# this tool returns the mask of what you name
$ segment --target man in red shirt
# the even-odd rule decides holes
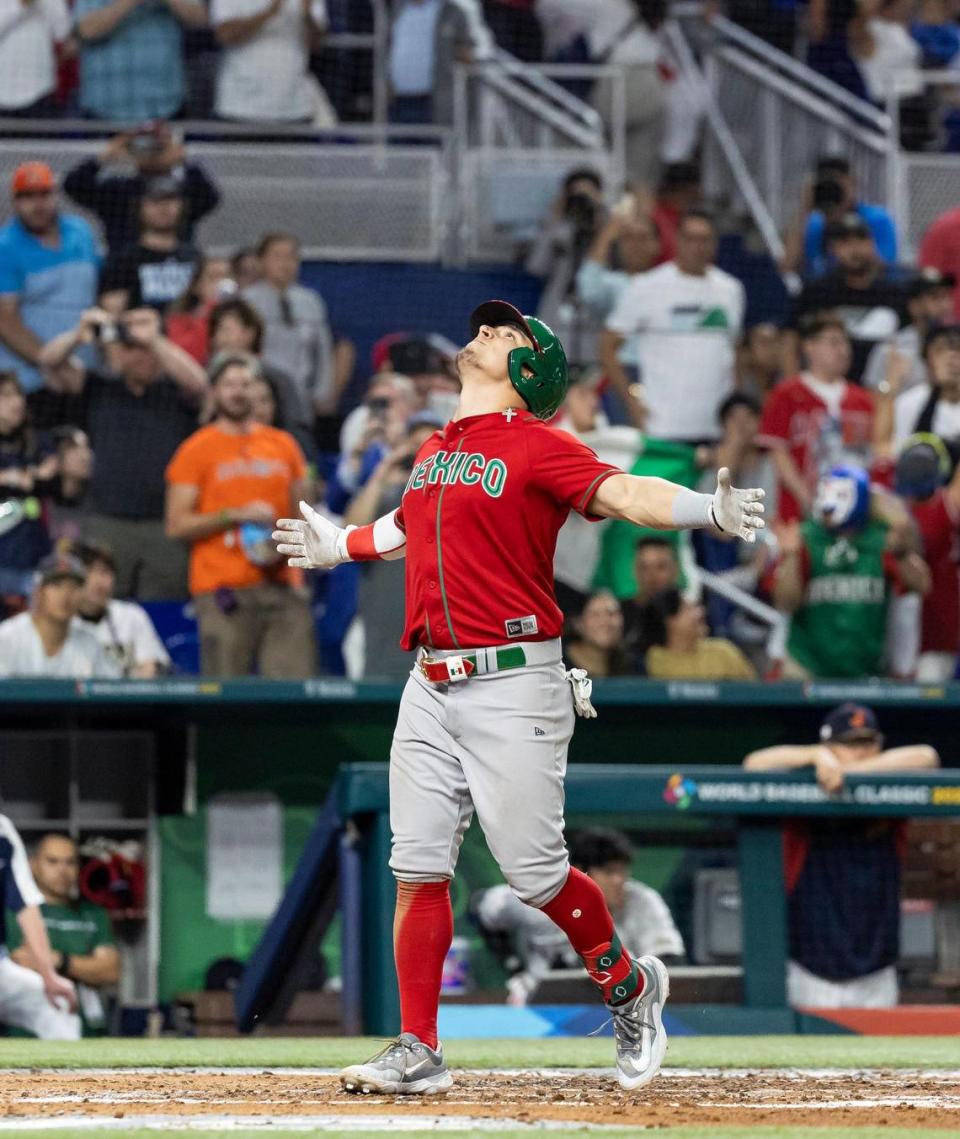
[[[956,318],[960,320],[960,207],[954,207],[936,218],[924,235],[918,252],[918,265],[923,268],[935,268],[943,275],[953,277],[955,282],[953,291],[954,311]]]
[[[923,683],[944,683],[952,680],[956,671],[958,646],[960,642],[960,578],[957,571],[960,558],[960,467],[950,476],[950,457],[941,439],[934,434],[918,434],[908,440],[898,459],[895,475],[896,491],[904,498],[919,529],[931,578],[930,590],[922,598],[920,649],[915,679]]]
[[[762,491],[732,490],[727,470],[720,470],[716,495],[702,495],[660,479],[631,476],[604,462],[572,435],[546,427],[567,393],[567,371],[564,350],[548,326],[501,301],[490,301],[471,314],[472,339],[456,358],[463,390],[453,420],[422,444],[398,509],[367,526],[342,530],[301,503],[304,520],[281,519],[274,537],[295,568],[325,567],[344,561],[406,557],[406,626],[401,644],[418,655],[403,695],[391,752],[390,788],[393,843],[390,864],[398,883],[394,941],[402,1020],[402,1034],[369,1062],[345,1069],[340,1078],[347,1090],[423,1095],[445,1090],[452,1084],[436,1034],[441,974],[454,929],[448,891],[463,835],[475,811],[504,876],[520,900],[546,913],[567,935],[612,1013],[616,1038],[618,1081],[627,1090],[647,1084],[658,1072],[667,1045],[660,1014],[670,988],[665,966],[652,955],[635,960],[618,938],[602,893],[590,878],[570,866],[563,838],[563,774],[576,711],[594,716],[585,671],[565,672],[560,653],[561,614],[554,596],[552,570],[557,533],[572,508],[587,518],[615,517],[648,527],[680,529],[712,526],[751,541],[762,524]]]
[[[781,381],[770,392],[765,403],[757,442],[770,448],[779,481],[779,519],[784,522],[798,521],[809,515],[819,477],[831,467],[849,462],[868,467],[874,415],[874,395],[845,379],[851,356],[849,339],[841,319],[829,314],[813,314],[802,321],[799,332],[806,369],[798,375]]]

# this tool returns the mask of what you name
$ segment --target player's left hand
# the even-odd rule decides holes
[[[77,998],[75,986],[72,981],[55,973],[42,976],[44,991],[49,1002],[56,1008],[62,1007],[62,1003],[65,999],[71,1012],[75,1012],[77,1008]]]
[[[719,530],[725,533],[738,536],[745,541],[752,543],[756,540],[757,531],[765,526],[763,499],[766,493],[761,488],[739,489],[731,487],[729,468],[723,467],[718,472],[718,485],[712,501],[711,510],[714,522]]]

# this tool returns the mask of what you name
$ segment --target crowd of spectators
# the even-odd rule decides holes
[[[960,147],[960,122],[954,84],[931,84],[923,73],[955,70],[960,62],[960,24],[955,6],[944,0],[810,0],[810,4],[772,3],[767,0],[730,0],[725,9],[736,22],[780,50],[800,58],[817,72],[859,97],[884,109],[893,94],[898,100],[900,141],[907,150],[957,151]]]
[[[201,670],[211,675],[307,676],[318,670],[400,678],[409,662],[395,646],[402,568],[346,566],[306,581],[278,559],[268,539],[271,522],[306,499],[351,524],[365,524],[398,503],[419,446],[453,414],[458,394],[454,345],[435,335],[398,333],[381,339],[367,361],[332,326],[324,298],[304,281],[298,239],[277,228],[226,258],[204,251],[197,224],[222,206],[219,189],[166,121],[185,105],[184,30],[209,24],[221,49],[215,111],[226,119],[315,121],[327,113],[308,59],[331,15],[322,0],[243,5],[83,0],[65,25],[54,0],[30,0],[19,19],[0,25],[0,55],[25,36],[38,59],[59,36],[79,59],[79,89],[71,96],[51,65],[23,111],[50,114],[55,105],[140,123],[57,179],[44,163],[24,162],[10,181],[11,220],[0,229],[0,589],[9,622],[0,627],[4,674],[153,676],[173,666],[144,609],[191,600]],[[769,676],[952,675],[959,631],[932,616],[958,612],[953,474],[960,454],[960,325],[954,325],[960,266],[960,210],[938,219],[920,248],[920,268],[904,265],[891,215],[861,197],[846,159],[825,154],[812,171],[779,268],[801,280],[782,320],[748,324],[745,283],[717,264],[720,229],[704,198],[696,155],[700,109],[683,93],[662,29],[667,7],[654,1],[403,0],[391,6],[391,118],[402,123],[449,122],[453,62],[490,57],[497,44],[526,59],[620,64],[626,74],[628,189],[617,201],[594,168],[571,169],[523,261],[543,285],[538,312],[563,338],[575,380],[555,423],[622,468],[706,488],[718,465],[767,492],[768,538],[754,550],[711,533],[658,535],[572,516],[558,541],[556,576],[570,659],[598,676],[723,679]],[[131,59],[138,60],[137,108],[117,113]],[[582,93],[603,111],[603,86]],[[838,18],[811,4],[809,20]]]
[[[960,628],[953,614],[958,598],[954,472],[960,452],[960,329],[955,323],[957,210],[936,221],[922,244],[919,267],[902,263],[894,221],[882,207],[860,200],[848,162],[830,153],[812,171],[808,197],[786,240],[785,268],[801,280],[780,321],[743,326],[747,300],[743,283],[716,266],[718,232],[711,212],[704,207],[695,167],[667,168],[655,195],[636,187],[609,208],[601,178],[583,169],[570,173],[526,265],[546,279],[541,307],[572,339],[577,380],[559,421],[610,461],[641,474],[659,475],[707,490],[715,467],[728,466],[737,485],[764,487],[770,528],[756,550],[703,533],[695,538],[639,535],[616,522],[592,526],[574,518],[560,536],[557,564],[558,598],[569,618],[568,656],[596,674],[711,679],[889,676],[949,680],[956,666]],[[737,605],[722,593],[741,590]]]

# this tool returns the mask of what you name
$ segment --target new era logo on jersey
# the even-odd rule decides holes
[[[519,618],[505,620],[506,634],[508,638],[513,638],[534,635],[538,632],[538,623],[535,615],[530,615]]]
[[[479,453],[451,452],[441,450],[424,459],[415,466],[408,481],[405,491],[422,489],[426,485],[451,485],[457,483],[467,486],[479,484],[490,497],[501,497],[509,473],[506,464],[500,458],[489,458]]]
[[[546,735],[546,732],[542,728],[535,726],[534,731],[535,736],[542,737]]]

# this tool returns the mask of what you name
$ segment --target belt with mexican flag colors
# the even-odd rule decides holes
[[[473,673],[482,674],[500,672],[523,667],[527,664],[527,657],[523,647],[518,645],[501,648],[477,650],[457,655],[450,655],[442,658],[425,655],[417,663],[422,675],[428,680],[434,683],[446,683],[467,680]]]

